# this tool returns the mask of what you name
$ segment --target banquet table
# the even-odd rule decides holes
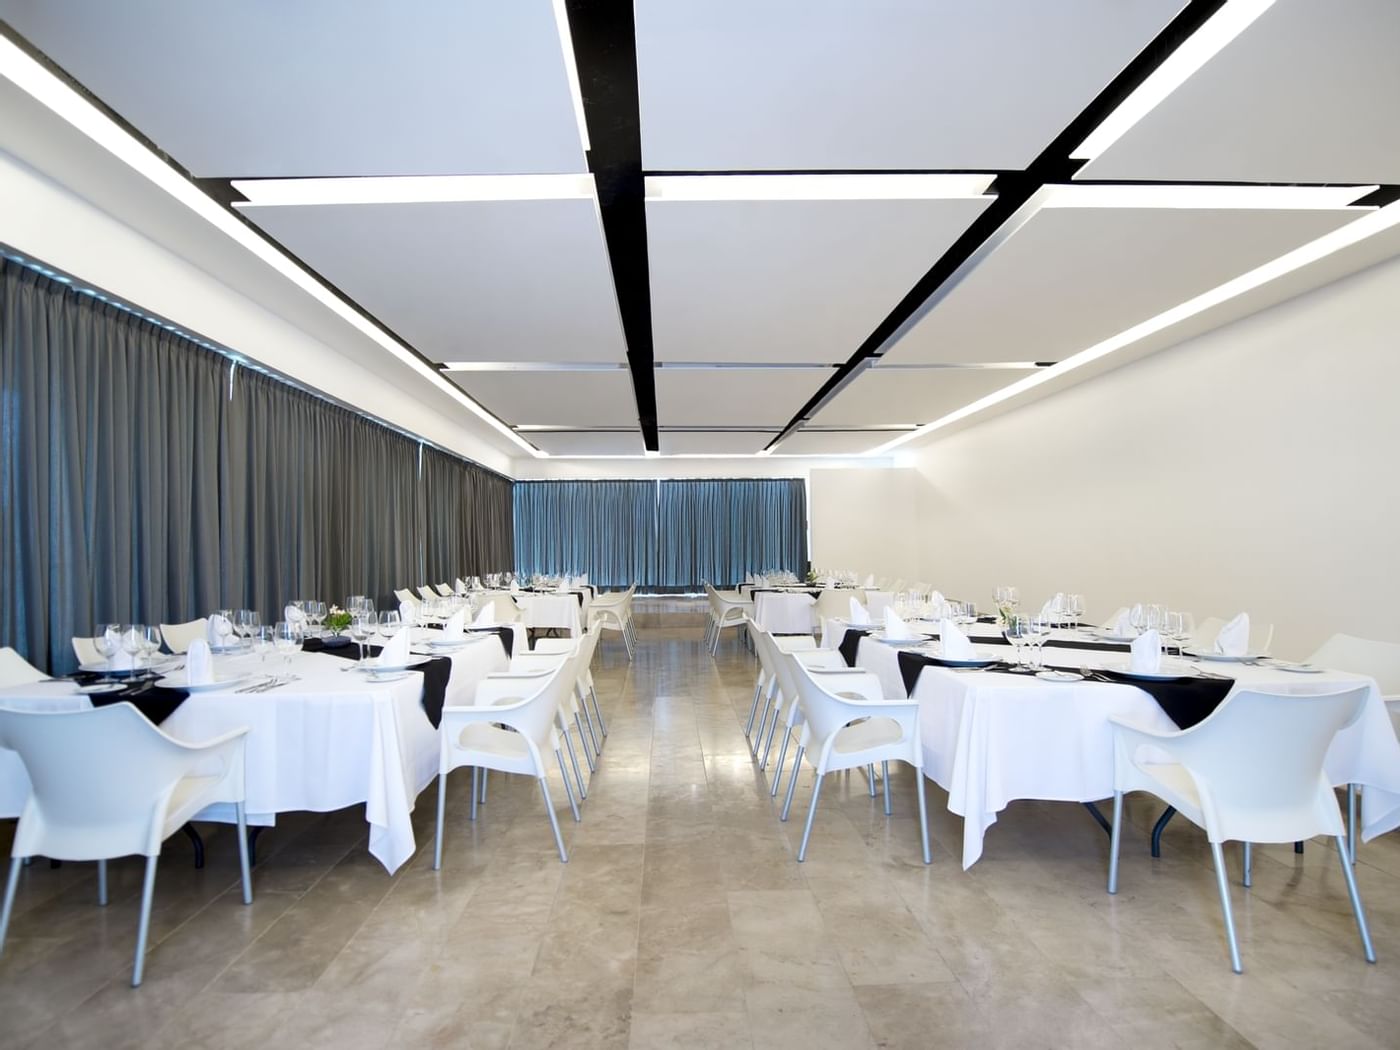
[[[753,615],[754,621],[761,629],[774,633],[812,633],[815,622],[815,598],[808,591],[780,591],[756,589],[753,593],[754,610]]]
[[[1122,717],[1152,731],[1174,732],[1178,727],[1147,692],[1130,683],[1086,681],[1054,684],[1028,675],[924,666],[911,693],[906,691],[896,647],[865,636],[858,644],[856,664],[876,675],[886,696],[918,699],[926,775],[949,793],[948,810],[964,818],[962,862],[965,869],[981,858],[985,834],[1009,802],[1020,799],[1091,803],[1113,796],[1114,757],[1110,717]],[[1334,785],[1362,784],[1361,839],[1365,842],[1400,825],[1400,746],[1379,689],[1371,678],[1330,669],[1318,674],[1293,673],[1265,664],[1211,663],[1202,669],[1234,679],[1232,690],[1249,689],[1303,696],[1365,685],[1369,693],[1360,719],[1336,736],[1325,758],[1325,772]],[[1127,661],[1126,653],[1065,646],[1094,642],[1078,632],[1056,632],[1045,647],[1045,664],[1073,669],[1110,667]],[[986,655],[1010,654],[1010,648],[984,645]]]
[[[268,692],[240,693],[236,689],[193,692],[159,726],[168,735],[190,742],[201,742],[242,726],[249,727],[246,748],[247,821],[254,826],[275,826],[277,813],[303,810],[326,812],[364,803],[371,852],[392,874],[417,849],[410,816],[417,796],[438,772],[439,738],[422,705],[424,675],[416,671],[397,681],[375,681],[355,670],[353,661],[324,652],[296,652],[287,668],[275,653],[264,670],[298,675],[300,679]],[[452,660],[443,702],[448,705],[473,703],[477,684],[488,674],[509,669],[509,660],[498,634],[473,634],[461,649],[431,654]],[[0,707],[20,710],[71,711],[91,708],[92,702],[69,681],[50,680],[0,690]],[[16,753],[0,750],[0,816],[19,816],[29,792],[29,779]],[[217,676],[264,672],[256,656],[239,655],[215,657]],[[195,820],[233,823],[235,807],[223,803],[202,811]],[[413,651],[428,654],[426,643],[440,633],[415,628]]]
[[[587,613],[590,602],[587,594],[581,591],[548,593],[521,593],[514,596],[528,627],[534,629],[566,629],[571,637],[577,637],[581,632],[581,624],[587,622]]]

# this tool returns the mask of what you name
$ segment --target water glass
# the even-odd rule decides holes
[[[366,615],[362,609],[357,608],[351,612],[351,620],[349,632],[353,640],[357,643],[359,660],[363,661],[365,644],[373,634],[374,628],[373,618]]]
[[[260,625],[260,615],[256,611],[248,609],[240,609],[235,612],[234,628],[244,645],[248,642],[254,628]]]
[[[131,657],[133,670],[139,666],[141,656],[144,650],[144,635],[145,625],[139,624],[129,624],[123,626],[121,636],[121,649]]]
[[[250,641],[253,652],[258,658],[261,664],[265,666],[267,658],[274,648],[274,627],[267,625],[259,625],[254,628],[250,636]]]
[[[228,641],[233,632],[235,615],[233,609],[219,609],[215,614],[219,619],[217,623],[216,635],[218,639],[218,646],[221,650],[229,647]]]
[[[275,626],[273,639],[274,647],[283,657],[285,666],[290,667],[293,655],[301,648],[301,638],[298,625],[285,621],[278,621]]]
[[[1007,616],[1004,623],[1003,632],[1004,636],[1013,647],[1016,666],[1023,666],[1023,647],[1029,643],[1032,636],[1030,621],[1028,617],[1013,614]]]
[[[104,674],[112,672],[112,659],[121,647],[121,629],[119,624],[98,624],[93,638],[93,642],[99,653],[104,657],[106,665]]]

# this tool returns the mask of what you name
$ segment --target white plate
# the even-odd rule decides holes
[[[926,644],[929,640],[928,635],[917,635],[913,638],[901,639],[895,639],[887,638],[883,632],[872,632],[866,636],[884,644],[896,647],[917,647]]]
[[[1188,677],[1197,677],[1189,665],[1180,665],[1164,660],[1158,672],[1145,672],[1132,670],[1130,662],[1124,662],[1105,665],[1107,669],[1128,677],[1146,680],[1170,680]]]
[[[1129,643],[1133,641],[1138,637],[1136,634],[1130,635],[1121,635],[1105,630],[1094,630],[1089,633],[1102,640],[1106,641],[1124,643]]]
[[[930,646],[923,650],[930,656],[940,661],[945,665],[952,667],[986,667],[1000,662],[1000,657],[990,657],[980,654],[964,659],[955,659],[946,657],[941,654],[940,647]]]
[[[189,684],[183,671],[161,678],[156,684],[162,687],[182,690],[193,693],[236,689],[248,683],[251,678],[247,675],[239,675],[232,678],[217,679],[211,682],[198,684]]]
[[[130,677],[137,674],[145,674],[148,668],[120,668],[108,670],[105,661],[91,664],[80,664],[79,668],[82,672],[101,674],[112,678],[121,677]]]
[[[378,678],[407,671],[409,664],[384,665],[367,663],[356,668],[361,672]]]
[[[1186,655],[1193,656],[1203,660],[1218,662],[1249,662],[1256,661],[1267,656],[1266,653],[1257,652],[1243,654],[1238,656],[1221,654],[1208,650],[1186,649]]]
[[[451,650],[462,648],[470,642],[475,641],[475,639],[464,638],[456,640],[432,640],[427,643],[431,649]]]
[[[109,682],[105,683],[98,683],[77,687],[77,693],[85,695],[93,695],[113,692],[127,688],[126,684],[114,682]]]
[[[1048,669],[1036,673],[1035,677],[1039,679],[1054,682],[1075,682],[1084,680],[1084,676],[1076,672]]]
[[[386,683],[399,681],[410,677],[410,673],[406,671],[402,671],[391,673],[387,671],[382,673],[370,673],[370,680],[379,683]]]
[[[1316,674],[1323,673],[1325,668],[1307,663],[1297,663],[1278,661],[1271,661],[1270,666],[1279,670],[1288,672],[1306,674]]]

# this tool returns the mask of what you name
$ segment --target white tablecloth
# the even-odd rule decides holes
[[[277,813],[302,810],[324,812],[364,803],[370,829],[369,850],[392,873],[417,849],[410,819],[416,797],[438,772],[438,733],[422,710],[422,674],[379,684],[348,668],[347,660],[322,653],[296,653],[289,668],[301,680],[267,693],[194,692],[160,727],[171,736],[190,742],[204,741],[241,726],[249,726],[246,751],[247,814],[251,824],[272,825]],[[444,704],[471,704],[477,685],[487,673],[508,669],[509,661],[496,634],[482,634],[451,656],[453,664]],[[46,682],[0,690],[0,707],[33,710],[73,710],[91,707],[88,698],[74,693],[72,682]],[[29,793],[28,777],[16,754],[0,750],[0,816],[18,816]],[[217,657],[217,674],[232,673],[235,668],[260,670],[255,658]],[[233,822],[233,806],[220,805],[204,810],[197,819]],[[269,657],[268,672],[283,669],[280,657]],[[424,639],[437,632],[417,632]]]
[[[1109,716],[1122,716],[1154,730],[1173,731],[1177,728],[1147,692],[1126,684],[1080,682],[1060,684],[1004,673],[964,673],[926,665],[912,695],[919,701],[926,774],[949,793],[948,809],[964,818],[963,865],[967,869],[981,857],[984,834],[1007,804],[1018,799],[1089,802],[1113,796],[1113,748]],[[1307,675],[1290,673],[1264,665],[1211,664],[1208,669],[1236,679],[1237,687],[1292,694],[1328,692],[1368,683],[1367,704],[1358,723],[1338,734],[1327,755],[1325,769],[1333,784],[1362,783],[1362,841],[1400,826],[1400,747],[1379,690],[1371,679],[1336,671]],[[876,674],[887,696],[906,697],[895,648],[866,637],[860,642],[857,664]],[[1050,647],[1045,650],[1048,664],[1099,667],[1128,658],[1123,654]],[[986,647],[988,654],[1010,653],[1010,647]]]
[[[759,627],[771,633],[812,633],[816,624],[815,600],[810,594],[799,592],[785,593],[766,591],[759,591],[753,595],[754,605],[753,619]]]
[[[579,635],[586,610],[574,592],[557,594],[523,593],[516,596],[516,601],[521,610],[527,627],[541,629],[547,628],[567,630],[572,638]]]

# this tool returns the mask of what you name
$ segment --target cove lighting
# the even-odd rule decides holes
[[[1264,285],[1336,252],[1400,225],[1400,201],[1372,212],[1122,332],[929,423],[867,452],[866,456],[883,455],[907,442],[927,435],[1024,393],[1042,384],[1127,347],[1171,326]]]
[[[1101,184],[1076,183],[1050,185],[1040,207],[1099,209],[1125,208],[1146,209],[1309,210],[1331,210],[1344,209],[1376,190],[1377,186],[1207,185]]]
[[[593,177],[587,174],[531,174],[524,175],[394,176],[232,180],[232,186],[247,198],[247,205],[252,207],[383,204],[480,202],[592,199],[594,190]]]
[[[648,201],[780,201],[962,199],[985,197],[995,176],[988,174],[867,174],[775,175],[712,175],[648,176],[645,180],[645,195]]]
[[[1274,4],[1275,0],[1228,0],[1225,4],[1173,52],[1070,153],[1071,158],[1086,161],[1095,159],[1209,61]]]
[[[0,36],[0,74],[107,151],[243,247],[419,375],[430,382],[513,443],[534,455],[540,454],[438,371],[351,307],[271,243],[217,203],[69,85],[9,39]]]

